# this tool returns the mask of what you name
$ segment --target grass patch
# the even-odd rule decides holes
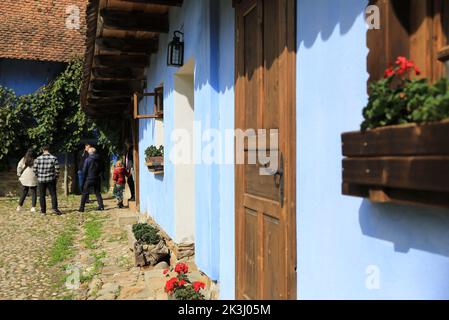
[[[54,243],[50,252],[49,266],[54,266],[68,259],[73,255],[73,247],[74,237],[77,230],[76,225],[74,219],[71,219],[68,224],[64,231],[57,237]]]
[[[100,274],[101,270],[104,266],[104,264],[103,260],[107,255],[105,251],[100,252],[99,254],[93,253],[90,255],[94,258],[94,262],[91,268],[87,271],[82,274],[80,278],[80,282],[83,283],[90,282],[96,275]]]
[[[102,230],[103,220],[98,217],[93,216],[89,216],[87,220],[84,225],[85,233],[84,242],[85,246],[89,249],[95,249],[96,247],[96,242],[101,238],[102,234]]]

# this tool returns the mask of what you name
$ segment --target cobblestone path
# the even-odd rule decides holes
[[[38,213],[31,213],[26,206],[21,212],[16,212],[17,199],[1,198],[0,203],[0,299],[63,299],[67,293],[64,286],[61,286],[59,267],[51,263],[54,245],[59,236],[68,228],[77,228],[79,216],[74,213],[72,208],[76,199],[72,198],[61,202],[60,208],[67,214],[60,217],[53,215],[42,216]]]
[[[167,300],[167,294],[163,291],[166,279],[162,271],[169,266],[164,262],[155,267],[141,268],[134,267],[134,253],[130,250],[133,236],[128,237],[132,225],[138,222],[147,222],[147,218],[125,209],[117,209],[113,200],[105,200],[106,211],[102,212],[95,211],[96,204],[89,205],[85,213],[81,214],[76,211],[79,204],[79,197],[72,196],[68,198],[60,197],[60,208],[64,215],[60,216],[50,215],[42,216],[38,213],[31,213],[26,206],[21,212],[16,212],[17,199],[7,198],[0,198],[0,299],[21,300],[27,299],[44,300]],[[209,279],[198,270],[192,258],[185,260],[196,280],[212,285]]]

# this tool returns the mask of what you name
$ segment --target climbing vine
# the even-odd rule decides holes
[[[10,89],[0,86],[0,135],[2,139],[0,146],[0,162],[4,162],[6,157],[23,153],[27,148],[39,149],[44,145],[51,145],[54,152],[69,153],[76,150],[83,137],[94,135],[98,140],[98,144],[106,150],[112,153],[118,149],[120,130],[120,126],[117,122],[122,120],[106,119],[99,121],[88,120],[80,106],[80,91],[82,79],[82,67],[83,63],[81,59],[73,59],[66,68],[57,78],[34,93],[28,95],[18,96]]]

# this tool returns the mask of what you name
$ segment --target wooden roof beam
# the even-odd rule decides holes
[[[104,91],[124,91],[128,92],[137,91],[141,91],[145,85],[144,81],[138,81],[140,80],[135,81],[121,80],[91,80],[91,86],[93,90]]]
[[[149,39],[119,38],[103,37],[96,40],[96,44],[100,50],[108,50],[119,51],[125,53],[142,53],[149,54],[157,52],[159,39]]]
[[[91,89],[88,93],[88,98],[130,98],[133,96],[134,92],[130,91],[115,91],[97,90]]]
[[[145,78],[144,72],[144,68],[136,68],[118,67],[114,68],[110,67],[93,67],[92,72],[94,78],[104,78],[127,79],[131,79],[129,80],[135,79],[144,80]]]
[[[118,104],[128,104],[132,102],[131,97],[126,98],[120,97],[91,97],[87,99],[87,103],[91,105],[99,105]]]
[[[183,0],[122,0],[125,2],[141,3],[146,4],[155,4],[159,5],[172,6],[181,7],[183,3]]]
[[[98,66],[111,67],[115,68],[118,67],[143,68],[147,67],[149,63],[149,57],[145,55],[98,55],[94,57],[94,66]]]
[[[87,107],[92,110],[98,111],[102,111],[119,110],[123,110],[127,109],[131,110],[131,104],[127,103],[129,104],[107,104],[109,105],[101,104],[103,105],[88,104]]]
[[[168,33],[169,29],[169,21],[168,14],[154,13],[146,13],[138,11],[128,11],[130,12],[112,9],[101,9],[100,14],[103,20],[103,28],[108,29],[129,31],[133,31],[140,32],[138,31],[161,33]]]

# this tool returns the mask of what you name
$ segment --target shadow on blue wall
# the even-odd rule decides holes
[[[297,0],[301,2],[301,7],[307,8],[307,15],[300,15],[298,23],[298,30],[307,30],[307,32],[298,32],[298,50],[302,43],[307,48],[312,48],[319,35],[322,41],[326,41],[330,39],[331,35],[334,33],[334,29],[338,26],[340,27],[339,33],[343,35],[350,31],[362,11],[363,13],[368,2],[368,0],[332,0],[332,6],[334,10],[322,10],[329,6],[329,0]]]
[[[363,234],[370,237],[387,241],[393,243],[396,252],[407,253],[412,249],[419,250],[447,257],[449,257],[449,211],[440,209],[412,207],[403,205],[385,204],[376,204],[369,201],[365,200],[359,210],[359,218],[360,224]]]

